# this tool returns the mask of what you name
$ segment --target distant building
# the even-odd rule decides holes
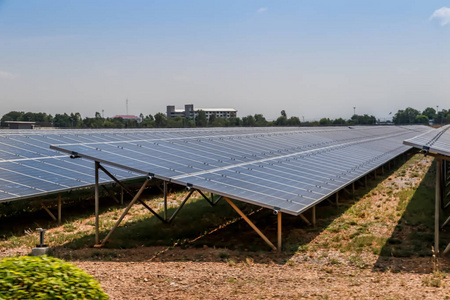
[[[4,122],[8,124],[10,129],[34,129],[35,125],[35,122],[21,121],[5,121],[7,122]]]
[[[138,116],[132,115],[117,115],[112,118],[122,118],[124,120],[133,120],[140,121],[140,118]]]
[[[200,108],[194,109],[194,104],[187,104],[184,109],[177,109],[172,105],[167,105],[167,118],[173,118],[178,116],[182,117],[186,117],[194,120],[200,110],[205,112],[207,119],[214,114],[218,117],[229,119],[237,116],[237,110],[230,108]]]

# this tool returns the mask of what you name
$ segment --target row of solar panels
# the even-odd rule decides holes
[[[433,129],[423,126],[397,127],[373,127],[346,127],[311,129],[299,128],[240,128],[213,130],[175,130],[154,134],[150,131],[146,138],[144,132],[136,132],[133,140],[127,136],[122,139],[54,144],[52,149],[100,162],[132,172],[151,176],[246,202],[292,214],[297,215],[354,181],[411,148],[402,144],[404,140]]]
[[[156,142],[170,140],[175,142],[188,138],[227,138],[231,136],[238,138],[244,136],[265,133],[281,135],[300,130],[293,128],[235,128],[231,129],[225,128],[203,129],[165,129],[153,130],[137,129],[119,130],[115,129],[107,130],[8,130],[0,131],[0,202],[6,202],[26,198],[39,196],[83,187],[90,186],[94,183],[94,174],[92,162],[82,159],[74,161],[67,155],[49,148],[50,144],[93,143],[110,143],[119,141],[138,143],[142,141],[152,141]],[[133,178],[141,175],[119,168],[113,168],[109,170],[120,180]],[[325,129],[315,128],[306,128],[301,130],[306,133],[321,131],[332,132],[340,129],[334,128]],[[109,182],[110,178],[101,173],[100,182]]]
[[[441,154],[446,156],[450,156],[450,125],[446,125],[436,130],[429,131],[419,135],[410,139],[405,140],[404,144],[429,152],[437,154]]]

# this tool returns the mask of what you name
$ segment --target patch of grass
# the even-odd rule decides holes
[[[67,223],[63,225],[64,231],[67,232],[72,232],[76,230],[76,227],[73,222],[71,223]]]
[[[438,288],[441,287],[445,287],[445,285],[443,281],[444,278],[445,280],[446,275],[445,273],[438,271],[434,271],[431,275],[425,276],[422,279],[423,286],[424,285],[428,287],[434,287]]]

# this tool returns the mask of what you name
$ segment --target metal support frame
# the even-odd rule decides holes
[[[62,208],[61,193],[58,193],[58,222],[60,225],[62,218]]]
[[[95,245],[99,244],[99,196],[99,171],[100,163],[97,161],[95,161]]]
[[[434,239],[435,237],[435,243],[434,247],[435,253],[439,253],[439,220],[441,201],[441,179],[442,163],[442,159],[438,158],[436,162],[436,176],[435,189],[436,187],[435,194],[435,234]]]
[[[167,198],[168,188],[167,183],[165,180],[163,183],[164,205],[164,219],[166,222],[168,218],[167,211]]]
[[[54,221],[57,221],[57,219],[51,211],[47,208],[43,202],[40,202],[45,211],[47,212]]]
[[[219,202],[222,197],[223,196],[219,196],[219,197],[215,202],[214,199],[214,194],[212,193],[210,193],[210,198],[208,198],[201,190],[197,190],[195,191],[199,192],[202,197],[212,206],[214,206]]]
[[[337,191],[336,194],[336,199],[335,197],[336,205],[337,206],[339,206],[339,191]]]
[[[228,197],[223,197],[229,204],[253,229],[272,249],[276,251],[278,249],[273,244],[254,224],[230,199],[226,198]]]
[[[278,212],[277,217],[277,251],[280,252],[281,252],[282,246],[282,213],[280,212]]]
[[[103,239],[101,243],[98,243],[97,238],[98,240],[97,232],[98,234],[98,224],[96,224],[96,245],[94,245],[94,247],[99,248],[104,246],[107,241],[119,225],[125,216],[133,205],[138,200],[142,193],[145,189],[147,185],[150,181],[152,179],[146,179],[146,180],[134,197],[128,205],[111,230],[105,238],[106,239]],[[98,216],[96,213],[96,221],[98,220]]]
[[[171,222],[175,217],[187,201],[191,196],[192,194],[195,190],[192,189],[188,194],[180,205],[172,215],[167,221],[167,223],[171,223]]]
[[[311,222],[302,214],[298,215],[300,216],[302,220],[303,220],[309,225],[311,225]]]
[[[131,197],[134,197],[134,195],[132,191],[131,191],[121,182],[113,175],[100,164],[101,163],[95,162],[98,163],[98,168],[96,165],[96,171],[97,173],[99,168],[101,170],[112,179],[120,186],[121,186],[124,191],[128,193]],[[138,201],[157,218],[164,222],[165,220],[157,213],[151,208],[143,201],[140,199],[136,200]],[[97,187],[97,182],[96,185]]]
[[[313,206],[312,209],[312,219],[313,227],[316,227],[316,206]]]
[[[114,193],[109,190],[111,189],[108,189],[105,185],[101,185],[103,189],[107,192],[110,197],[113,198],[114,201],[118,204],[120,204],[120,202],[114,194]]]

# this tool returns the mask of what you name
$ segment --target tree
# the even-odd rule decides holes
[[[208,124],[209,126],[213,126],[212,125],[215,121],[217,117],[215,116],[217,115],[213,114],[209,117]]]
[[[167,127],[168,124],[166,115],[162,113],[158,113],[154,115],[155,122],[155,126],[159,128]]]
[[[285,110],[282,110],[280,114],[282,115],[280,116],[287,118],[287,114],[286,114]]]
[[[435,119],[436,115],[436,111],[435,109],[431,107],[428,107],[422,112],[422,116],[423,115],[427,116],[429,120],[434,119]]]
[[[255,126],[256,122],[255,118],[251,115],[246,116],[248,117],[243,117],[242,120],[242,125],[247,127],[251,127]]]
[[[419,111],[410,107],[409,107],[404,110],[400,110],[395,114],[393,118],[393,122],[398,125],[399,124],[412,124],[414,123],[417,116],[420,115]]]
[[[197,127],[206,127],[208,123],[207,116],[206,118],[206,114],[203,110],[199,110],[196,117],[195,118],[195,123]]]
[[[300,126],[301,124],[301,122],[299,118],[297,117],[291,116],[293,117],[290,117],[287,121],[287,125],[290,126]]]
[[[423,124],[428,125],[429,123],[429,118],[425,115],[418,115],[415,119],[415,123],[419,124]]]
[[[255,126],[261,126],[259,127],[266,126],[267,126],[267,122],[268,123],[264,116],[261,114],[255,114],[254,116],[255,122]]]
[[[330,125],[331,123],[331,122],[329,118],[322,118],[321,120],[320,118],[319,124],[322,125]]]
[[[345,125],[346,123],[346,121],[342,118],[337,118],[339,119],[335,119],[333,122],[333,125]]]

